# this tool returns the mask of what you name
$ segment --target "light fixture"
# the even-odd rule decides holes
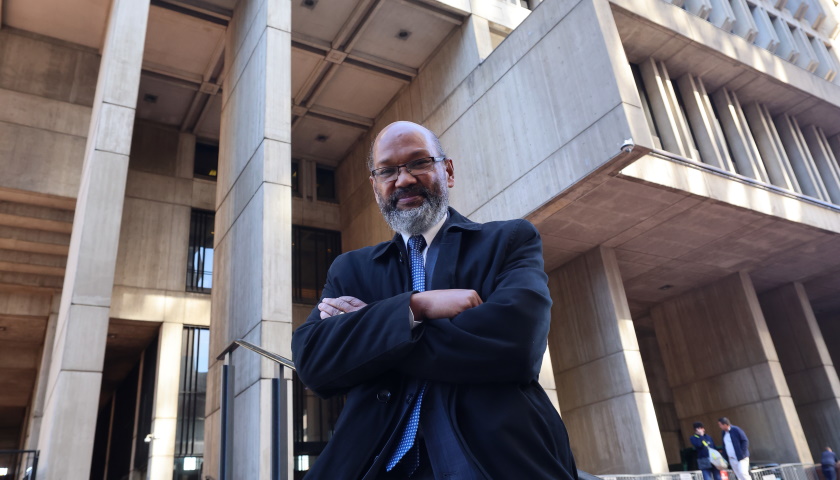
[[[325,142],[330,138],[326,135],[322,134],[318,134],[315,139],[318,142],[323,143]]]
[[[9,472],[9,471],[8,467],[0,467],[0,476],[7,476]]]
[[[406,40],[411,36],[412,32],[405,30],[400,30],[395,37],[401,40]]]
[[[304,8],[307,8],[313,11],[318,2],[318,0],[303,0],[301,4]]]
[[[197,458],[195,457],[185,457],[184,459],[183,470],[186,471],[193,471],[197,470]]]
[[[674,287],[672,286],[674,285],[667,284],[660,287],[659,286],[659,290],[666,291],[664,290],[668,290]]]
[[[143,98],[143,101],[148,103],[152,103],[153,104],[157,102],[159,96],[150,94],[145,94]]]

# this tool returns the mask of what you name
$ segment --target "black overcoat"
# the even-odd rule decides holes
[[[339,255],[329,270],[323,297],[353,296],[369,304],[356,312],[320,319],[317,307],[293,335],[292,352],[301,381],[321,397],[348,395],[331,440],[310,471],[306,479],[355,479],[376,477],[367,473],[408,409],[402,400],[408,377],[430,380],[448,399],[448,416],[463,447],[487,479],[577,479],[576,471],[564,424],[537,381],[549,330],[551,303],[543,263],[541,239],[533,225],[524,220],[475,224],[450,208],[431,282],[432,289],[475,289],[485,303],[449,319],[428,320],[411,330],[409,320],[410,279],[403,240],[398,234],[393,240]]]

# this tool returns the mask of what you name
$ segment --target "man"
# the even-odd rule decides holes
[[[564,425],[537,380],[547,339],[551,304],[543,265],[540,236],[531,224],[523,220],[475,224],[448,206],[448,189],[454,186],[454,167],[432,132],[417,124],[396,121],[380,132],[373,145],[369,162],[373,192],[388,225],[397,232],[391,241],[343,254],[335,260],[329,271],[322,301],[292,337],[292,350],[301,381],[320,396],[348,395],[333,436],[306,479],[507,479],[511,478],[577,480],[577,474]]]
[[[729,462],[731,468],[739,480],[749,480],[749,442],[745,434],[742,429],[736,426],[732,425],[727,417],[722,417],[718,420],[718,424],[722,432],[722,438]]]
[[[826,446],[821,456],[821,464],[823,475],[825,480],[836,480],[836,469],[838,461],[836,454],[832,450],[830,446]]]
[[[695,432],[689,440],[694,447],[697,454],[697,460],[698,468],[702,471],[704,480],[721,480],[720,471],[711,462],[709,450],[715,448],[712,438],[705,433],[705,429],[702,422],[695,422],[693,425]]]

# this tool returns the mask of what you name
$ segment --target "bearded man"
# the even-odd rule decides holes
[[[396,233],[393,240],[340,255],[330,267],[322,301],[293,336],[292,347],[299,378],[321,397],[346,394],[346,402],[330,441],[305,478],[309,479],[528,479],[577,480],[577,474],[564,424],[537,380],[547,340],[551,304],[543,264],[541,240],[534,226],[523,220],[476,224],[449,207],[448,189],[454,186],[454,164],[445,154],[437,137],[424,127],[408,122],[396,122],[383,129],[375,140],[368,163],[371,186],[385,220]]]

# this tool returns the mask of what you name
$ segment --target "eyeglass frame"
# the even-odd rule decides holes
[[[394,182],[399,178],[400,172],[400,168],[404,168],[408,173],[415,177],[419,175],[425,174],[432,170],[431,168],[427,171],[421,172],[414,174],[408,166],[408,164],[421,160],[430,159],[434,160],[431,165],[432,169],[435,164],[449,159],[445,156],[428,156],[415,159],[405,163],[391,166],[386,166],[374,169],[370,171],[371,177],[378,183],[385,183],[385,184]],[[397,168],[397,172],[392,180],[380,180],[375,173],[378,170],[386,169],[388,168]]]

